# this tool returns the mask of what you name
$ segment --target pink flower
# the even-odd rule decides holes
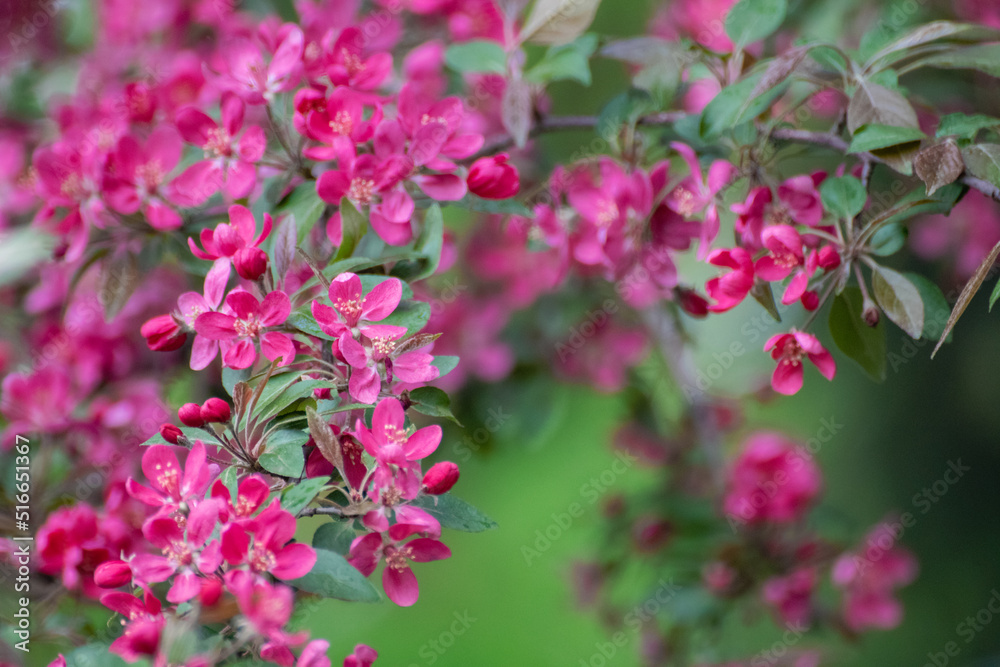
[[[122,615],[128,619],[122,635],[111,644],[110,651],[118,655],[128,662],[134,662],[144,656],[157,656],[161,634],[167,620],[161,613],[161,603],[148,589],[141,600],[128,593],[122,592],[108,592],[101,597],[101,603],[113,611]]]
[[[357,538],[352,542],[348,561],[363,574],[368,577],[375,569],[379,561],[384,558],[386,564],[382,576],[383,587],[390,600],[402,607],[412,606],[417,600],[419,595],[419,585],[408,562],[427,562],[446,559],[451,556],[450,548],[435,539],[424,537],[401,542],[416,532],[422,532],[424,527],[398,523],[390,527],[385,538],[380,533],[371,533]]]
[[[187,292],[180,295],[177,302],[179,316],[190,331],[195,331],[195,323],[201,314],[218,310],[230,277],[230,262],[222,257],[216,260],[206,276],[203,293]],[[219,346],[218,342],[196,333],[193,343],[190,364],[191,370],[203,370],[217,357]]]
[[[269,213],[264,214],[262,232],[255,239],[256,224],[252,213],[245,206],[236,205],[229,207],[230,222],[218,224],[214,230],[202,230],[200,237],[204,250],[197,247],[193,239],[188,239],[189,248],[196,257],[206,260],[215,260],[221,258],[232,258],[239,250],[249,247],[258,247],[270,234],[273,222]]]
[[[455,484],[458,481],[460,473],[458,466],[452,462],[448,461],[443,461],[435,464],[427,471],[422,481],[422,485],[427,494],[438,495],[448,492]]]
[[[269,484],[259,475],[255,474],[246,477],[239,482],[235,502],[233,500],[229,488],[220,480],[216,480],[211,490],[211,497],[220,499],[224,501],[224,505],[221,511],[220,518],[225,523],[246,523],[268,498],[270,491]]]
[[[374,404],[378,397],[381,387],[380,365],[384,368],[386,360],[395,347],[396,341],[406,333],[406,329],[402,327],[383,325],[374,325],[366,327],[360,341],[355,340],[347,330],[342,333],[338,342],[339,352],[351,367],[349,390],[352,397],[362,403]]]
[[[810,175],[798,175],[785,180],[778,188],[778,197],[786,207],[789,215],[794,222],[811,227],[817,227],[824,216],[824,211],[818,187],[826,177],[826,172],[815,172]]]
[[[786,305],[793,303],[803,298],[807,290],[809,279],[816,269],[816,256],[810,255],[810,262],[806,262],[802,239],[796,230],[789,225],[772,225],[763,230],[762,243],[770,253],[758,259],[755,265],[755,273],[762,279],[770,282],[783,280],[794,273],[794,276],[785,289],[781,302]]]
[[[94,580],[94,572],[100,564],[118,556],[124,548],[131,548],[127,541],[115,536],[114,526],[104,517],[99,516],[91,506],[83,503],[58,509],[47,517],[37,536],[38,569],[42,573],[59,577],[63,586],[70,590],[82,590],[86,595],[97,597],[99,590]]]
[[[776,433],[760,431],[750,436],[743,445],[741,453],[730,467],[723,504],[724,512],[735,520],[752,524],[764,522],[791,522],[802,516],[809,504],[819,492],[821,484],[820,472],[810,456],[795,443]]]
[[[193,108],[183,109],[177,116],[177,127],[185,141],[200,147],[205,151],[206,159],[189,166],[172,184],[172,199],[178,203],[187,206],[199,206],[222,187],[231,199],[239,199],[247,196],[256,184],[256,163],[263,155],[266,148],[266,137],[262,128],[258,126],[249,126],[240,139],[235,139],[243,127],[245,107],[243,100],[231,93],[224,93],[221,102],[221,125],[199,109]]]
[[[718,249],[711,252],[708,256],[707,260],[709,264],[732,269],[729,273],[709,280],[706,284],[706,292],[716,303],[709,305],[708,310],[715,312],[725,312],[740,304],[748,295],[754,284],[754,266],[750,253],[743,248],[738,247],[730,249]]]
[[[785,576],[771,578],[765,582],[762,591],[762,599],[773,608],[780,622],[799,625],[809,627],[813,614],[812,596],[816,585],[816,571],[811,568],[801,568]]]
[[[518,193],[520,185],[518,170],[512,165],[508,164],[509,155],[505,152],[495,156],[480,158],[471,165],[467,179],[468,188],[471,192],[485,199],[504,199],[512,197]]]
[[[770,212],[773,195],[769,187],[759,187],[751,190],[743,203],[734,204],[729,208],[738,215],[734,225],[735,230],[740,236],[740,240],[743,247],[751,251],[756,251],[763,246],[762,235],[766,223],[766,219]]]
[[[162,127],[153,131],[144,145],[129,135],[122,137],[110,159],[109,164],[113,176],[106,178],[104,185],[106,200],[113,209],[124,214],[133,214],[141,210],[152,227],[160,231],[177,230],[182,224],[182,218],[167,202],[161,188],[167,176],[180,161],[182,146],[179,136],[172,128]]]
[[[339,87],[326,99],[325,104],[314,104],[314,110],[307,112],[304,129],[308,137],[325,145],[306,149],[303,153],[308,158],[319,161],[336,159],[339,154],[338,147],[345,148],[353,144],[365,144],[373,138],[376,126],[382,121],[381,106],[376,106],[369,119],[365,118],[365,97],[349,88]]]
[[[269,573],[279,579],[287,580],[299,578],[308,573],[315,564],[317,557],[312,547],[299,543],[288,544],[295,534],[296,518],[290,513],[282,509],[277,498],[245,527],[236,523],[227,526],[222,536],[221,554],[230,565],[248,564],[251,572],[258,574]],[[248,532],[253,535],[252,547]]]
[[[442,430],[440,426],[434,425],[421,428],[409,435],[405,425],[405,414],[401,403],[394,398],[383,398],[375,408],[372,419],[372,428],[370,432],[359,419],[356,429],[358,436],[368,453],[380,463],[398,465],[425,458],[433,453],[441,442]]]
[[[363,53],[361,45],[366,43],[365,35],[356,27],[344,28],[330,50],[326,72],[333,86],[347,86],[359,90],[375,90],[392,72],[392,55],[386,52],[378,52],[366,58]]]
[[[378,656],[377,652],[370,647],[364,644],[357,644],[354,648],[353,653],[345,657],[342,667],[371,667]]]
[[[836,363],[832,356],[815,337],[808,333],[794,331],[784,334],[778,334],[769,339],[764,346],[765,351],[771,350],[772,358],[779,362],[773,374],[771,383],[774,390],[784,395],[792,395],[798,392],[803,384],[803,357],[807,357],[827,380],[832,380],[836,373]]]
[[[225,365],[234,369],[248,368],[256,361],[257,353],[255,342],[259,341],[261,351],[268,360],[279,360],[279,366],[288,365],[295,358],[295,349],[291,338],[286,334],[265,329],[283,324],[289,315],[291,307],[289,297],[282,291],[271,291],[261,302],[247,291],[232,291],[225,300],[233,315],[217,312],[210,312],[200,315],[195,322],[195,328],[198,334],[212,340],[220,341]]]
[[[230,570],[225,577],[226,586],[236,599],[241,613],[257,633],[271,641],[263,647],[262,652],[300,643],[307,637],[305,633],[288,634],[283,629],[290,619],[294,606],[294,592],[288,587],[281,584],[273,584],[244,570]]]
[[[383,320],[391,314],[398,306],[402,296],[402,283],[394,278],[382,281],[373,287],[367,295],[363,295],[363,287],[359,277],[352,273],[341,273],[331,283],[327,294],[334,307],[327,306],[317,301],[311,303],[312,312],[322,330],[329,335],[339,337],[347,331],[355,338],[364,333],[369,324]]]
[[[665,200],[668,207],[687,218],[704,210],[704,218],[698,255],[699,259],[703,259],[708,255],[711,244],[719,232],[719,219],[715,201],[717,194],[730,182],[737,172],[736,167],[723,160],[715,160],[709,168],[707,179],[704,178],[697,156],[693,150],[684,144],[673,142],[670,146],[680,153],[689,167],[690,175],[685,179],[668,194]]]
[[[273,55],[266,64],[263,51],[255,43],[245,39],[236,41],[227,45],[223,52],[226,58],[227,68],[223,75],[228,83],[250,104],[261,104],[271,101],[275,94],[292,89],[297,82],[304,45],[304,36],[299,26],[289,23],[281,26],[275,38],[276,43],[272,49]]]
[[[147,448],[142,457],[142,470],[152,489],[139,484],[133,478],[129,478],[126,485],[129,495],[145,504],[160,508],[167,513],[174,511],[183,503],[202,499],[216,471],[215,466],[207,463],[205,446],[200,440],[196,440],[187,456],[183,472],[172,447],[164,445],[153,445]]]
[[[835,563],[832,570],[833,583],[844,590],[843,616],[848,626],[856,631],[872,628],[893,629],[902,621],[903,608],[893,595],[895,589],[910,583],[915,579],[918,569],[916,560],[910,552],[896,544],[896,534],[890,522],[883,522],[874,528],[867,536],[862,549],[854,553],[845,553]]]

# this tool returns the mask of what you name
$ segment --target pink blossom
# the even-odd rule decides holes
[[[244,478],[239,482],[235,500],[233,499],[229,489],[222,480],[216,480],[211,489],[211,497],[225,501],[220,513],[220,519],[225,523],[236,523],[245,524],[267,499],[270,492],[269,486],[261,475],[254,474]]]
[[[147,447],[142,457],[142,470],[152,488],[141,485],[132,478],[128,478],[127,487],[129,495],[148,505],[162,508],[162,512],[169,513],[174,511],[183,503],[202,498],[217,470],[217,466],[207,463],[205,445],[197,439],[188,453],[183,472],[173,448],[165,445],[154,445]]]
[[[716,160],[710,166],[706,180],[704,176],[696,154],[691,147],[674,141],[670,146],[679,152],[688,166],[690,175],[677,186],[667,195],[665,202],[671,209],[687,218],[704,211],[698,258],[703,259],[708,255],[711,244],[719,232],[719,219],[715,201],[718,194],[733,179],[737,172],[736,167],[723,160]]]
[[[512,197],[518,193],[520,185],[518,170],[512,165],[508,164],[509,155],[505,152],[495,156],[481,158],[473,163],[470,167],[467,182],[469,190],[475,194],[486,199],[504,199]]]
[[[357,27],[348,27],[343,30],[328,52],[328,63],[325,71],[334,86],[346,86],[359,90],[375,90],[392,73],[392,55],[386,52],[378,52],[366,57],[362,51],[361,44],[365,43],[364,35]]]
[[[365,328],[365,332],[361,337],[360,342],[354,339],[347,330],[342,333],[338,342],[339,352],[351,367],[349,390],[352,397],[362,403],[374,404],[378,397],[381,387],[380,366],[385,367],[386,360],[395,347],[397,340],[406,333],[406,328],[386,325],[373,325]]]
[[[806,627],[810,626],[813,615],[813,605],[812,598],[817,582],[816,571],[812,568],[801,568],[785,576],[773,577],[765,582],[762,591],[762,599],[771,606],[780,622],[787,624],[794,624]]]
[[[279,366],[290,364],[296,355],[292,339],[286,334],[266,329],[283,324],[289,315],[291,307],[289,297],[282,291],[269,292],[261,302],[247,291],[233,291],[226,297],[226,303],[233,314],[211,312],[200,314],[195,323],[195,329],[200,335],[212,340],[220,341],[225,365],[235,369],[247,368],[253,365],[257,357],[255,343],[259,341],[261,351],[268,360],[279,360]]]
[[[186,206],[197,206],[202,204],[221,187],[231,199],[239,199],[247,196],[256,184],[256,163],[263,155],[266,148],[266,139],[263,129],[258,126],[250,126],[237,141],[237,136],[243,127],[245,108],[244,101],[232,93],[223,94],[221,105],[221,125],[199,109],[189,108],[181,111],[177,117],[177,127],[185,141],[200,147],[205,151],[206,159],[190,166],[172,182],[172,200]]]
[[[820,472],[810,456],[795,443],[776,433],[760,431],[750,436],[743,445],[739,455],[730,468],[723,505],[725,513],[735,520],[752,524],[764,522],[791,522],[801,517],[810,503],[819,493],[821,482]]]
[[[197,319],[201,314],[218,310],[230,277],[230,264],[223,256],[216,260],[206,276],[203,294],[195,292],[186,292],[180,295],[177,302],[178,314],[188,330],[194,332]],[[203,370],[214,360],[218,353],[219,345],[217,341],[196,333],[191,354],[190,366],[192,370]]]
[[[803,174],[791,177],[783,182],[778,188],[778,198],[785,206],[791,219],[798,224],[814,227],[818,226],[824,216],[824,211],[818,187],[826,177],[826,173],[821,171],[808,175]]]
[[[422,531],[422,527],[399,523],[390,527],[385,537],[378,533],[371,533],[357,538],[352,542],[348,561],[363,574],[368,577],[375,569],[379,561],[384,559],[386,563],[382,576],[383,587],[390,600],[402,607],[412,606],[417,601],[419,594],[418,582],[410,567],[409,562],[427,562],[445,559],[451,556],[450,548],[435,539],[424,537],[413,539],[404,543],[403,540],[415,533]]]
[[[460,472],[458,467],[455,463],[448,461],[443,461],[435,464],[427,471],[422,481],[422,485],[427,493],[434,495],[438,495],[448,492],[455,484],[458,481]]]
[[[827,380],[832,380],[836,373],[836,363],[832,356],[813,335],[803,332],[793,331],[789,333],[775,335],[766,342],[764,351],[770,350],[773,359],[779,362],[773,374],[771,383],[774,390],[784,395],[792,395],[798,392],[803,384],[803,357],[807,357]]]
[[[357,644],[354,648],[353,653],[345,657],[343,667],[370,667],[375,661],[378,656],[377,652],[370,647],[364,644]]]
[[[144,656],[153,656],[157,654],[162,631],[167,621],[161,612],[161,602],[147,590],[141,600],[128,593],[122,592],[108,592],[101,597],[101,603],[113,611],[122,615],[127,619],[123,634],[111,644],[110,651],[118,655],[128,662],[134,662]]]
[[[421,428],[409,435],[405,425],[405,414],[401,403],[394,398],[384,398],[376,405],[372,419],[372,429],[368,430],[360,420],[356,428],[357,434],[368,453],[380,463],[398,465],[425,458],[433,453],[441,442],[442,430],[440,426],[434,425]]]
[[[312,312],[322,330],[329,335],[339,337],[346,331],[356,338],[372,323],[382,321],[396,309],[402,297],[402,283],[397,279],[393,278],[377,283],[365,296],[360,277],[352,273],[342,273],[332,280],[327,294],[334,307],[328,306],[317,301],[311,303]]]
[[[346,147],[352,144],[364,144],[374,137],[375,129],[382,119],[381,107],[376,105],[370,117],[365,119],[365,97],[348,88],[341,87],[335,89],[324,103],[314,103],[310,105],[311,110],[305,115],[304,132],[308,137],[325,145],[306,149],[303,153],[307,157],[320,161],[336,159],[340,153],[336,147]],[[305,98],[301,101],[304,109]]]
[[[296,579],[308,573],[316,563],[316,553],[310,546],[299,543],[287,544],[294,536],[296,525],[295,517],[281,507],[277,498],[256,517],[244,525],[235,523],[228,526],[222,535],[221,554],[230,565],[248,564],[251,572],[258,574],[267,572],[279,579]],[[251,545],[248,533],[253,534],[253,541]]]
[[[223,52],[226,60],[222,79],[229,85],[249,104],[261,104],[271,101],[277,93],[291,90],[297,82],[304,45],[304,36],[299,26],[290,23],[280,26],[269,51],[273,54],[268,60],[259,45],[247,39],[241,39],[227,45]]]
[[[188,239],[189,248],[196,257],[206,260],[216,260],[220,258],[232,258],[240,249],[248,247],[258,247],[270,234],[273,222],[270,214],[264,212],[262,233],[255,237],[256,225],[253,215],[245,206],[235,205],[228,209],[230,223],[221,223],[213,230],[206,229],[201,232],[200,239],[204,250],[197,247],[193,239]]]
[[[117,535],[113,518],[100,515],[89,505],[81,503],[74,506],[60,508],[47,517],[37,536],[37,547],[38,568],[42,573],[59,577],[62,585],[71,590],[79,590],[90,597],[97,597],[101,592],[94,580],[94,572],[100,564],[118,556],[122,551],[131,548],[130,541],[125,536]]]
[[[141,209],[150,225],[156,230],[165,231],[179,228],[182,223],[181,217],[166,200],[173,195],[160,189],[167,177],[180,161],[182,147],[180,138],[172,128],[161,127],[153,131],[144,144],[129,135],[122,137],[108,164],[113,175],[104,180],[105,199],[113,209],[124,214],[133,214]]]
[[[749,293],[754,284],[754,266],[750,253],[739,247],[729,249],[720,249],[714,250],[707,256],[707,262],[715,266],[725,267],[731,269],[729,273],[709,280],[706,284],[706,291],[709,297],[717,302],[708,306],[708,310],[715,312],[724,312],[733,308],[741,303]]]

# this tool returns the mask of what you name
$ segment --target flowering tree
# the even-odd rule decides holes
[[[1000,233],[978,211],[1000,196],[1000,121],[962,99],[941,101],[920,93],[920,76],[933,69],[1000,75],[1000,20],[988,3],[960,5],[961,19],[878,27],[856,46],[798,37],[785,0],[674,1],[654,18],[645,36],[602,37],[597,0],[305,0],[238,7],[222,0],[172,0],[150,4],[100,0],[93,9],[93,43],[55,28],[82,19],[44,2],[16,4],[2,50],[8,101],[0,131],[0,277],[6,309],[2,398],[6,568],[31,585],[32,619],[12,611],[12,655],[33,637],[82,647],[59,655],[56,665],[111,659],[193,667],[255,660],[297,667],[330,666],[329,642],[295,629],[292,612],[315,596],[416,605],[425,563],[449,558],[448,531],[492,529],[492,519],[450,492],[460,475],[454,462],[432,461],[452,412],[449,396],[506,380],[516,365],[539,367],[606,392],[633,391],[635,409],[613,444],[660,472],[660,487],[616,498],[607,508],[606,541],[576,573],[581,595],[616,627],[629,622],[616,587],[627,571],[669,572],[696,591],[692,612],[644,627],[643,659],[652,665],[718,661],[710,639],[723,620],[757,604],[783,623],[834,630],[847,638],[900,624],[903,612],[894,592],[914,579],[917,567],[892,517],[845,545],[816,532],[807,517],[822,488],[822,473],[803,444],[782,433],[744,428],[740,405],[762,392],[722,397],[693,368],[688,324],[754,301],[784,327],[758,350],[775,361],[769,391],[788,396],[854,362],[876,379],[885,378],[887,328],[942,345],[1000,254]],[[591,84],[597,60],[617,61],[631,83],[593,116],[551,114],[550,83]],[[937,259],[958,245],[955,276],[969,281],[951,303],[929,278],[889,267],[913,225],[913,252]],[[597,138],[565,163],[550,165],[537,139],[566,130],[592,132]],[[67,611],[96,605],[121,622],[95,628]],[[344,666],[371,665],[378,649],[359,644]],[[779,664],[818,665],[814,652],[787,653]],[[321,520],[308,544],[298,523],[306,517]]]

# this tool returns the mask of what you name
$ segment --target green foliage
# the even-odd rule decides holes
[[[834,299],[829,315],[829,328],[833,339],[838,348],[847,356],[855,361],[875,380],[881,382],[886,378],[886,351],[885,326],[881,321],[874,327],[869,327],[862,318],[863,300],[859,287],[850,286]]]
[[[924,305],[919,291],[915,285],[902,274],[887,268],[876,265],[873,269],[872,285],[874,298],[880,307],[893,322],[914,339],[920,338],[924,329]]]
[[[568,44],[553,46],[548,49],[542,60],[525,72],[525,79],[534,83],[545,84],[559,80],[575,80],[585,86],[591,85],[591,74],[589,60],[596,49],[597,43],[597,36],[593,34],[585,34]]]
[[[861,181],[852,176],[831,177],[823,181],[819,188],[822,201],[825,210],[842,219],[851,219],[862,211],[867,200],[867,192]]]
[[[450,45],[445,52],[445,63],[452,69],[458,72],[479,72],[505,74],[507,69],[507,57],[502,45],[494,41],[482,40],[474,40],[467,42]]]
[[[740,47],[765,39],[777,30],[784,20],[787,9],[787,0],[739,0],[726,15],[725,22],[726,33],[735,44]]]
[[[316,550],[317,560],[312,570],[304,576],[287,582],[297,588],[323,597],[362,602],[376,602],[380,600],[378,592],[370,582],[340,554],[320,548]]]
[[[425,415],[445,418],[461,425],[452,412],[450,399],[447,393],[436,387],[425,386],[417,388],[409,392],[409,397],[412,402],[413,409]]]
[[[464,501],[450,494],[440,495],[421,495],[410,504],[423,509],[436,518],[444,527],[465,532],[480,532],[497,527],[497,523],[475,507]]]
[[[284,477],[298,479],[303,473],[305,461],[302,448],[309,439],[308,434],[302,431],[292,430],[279,430],[268,437],[266,442],[264,451],[258,459],[258,464],[266,471]]]
[[[350,520],[335,520],[319,525],[312,539],[312,546],[318,549],[322,549],[347,556],[352,542],[357,535]]]

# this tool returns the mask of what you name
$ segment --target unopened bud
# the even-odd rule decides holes
[[[167,352],[179,349],[186,341],[187,335],[171,315],[162,315],[153,318],[144,323],[139,331],[145,339],[148,347],[154,351]]]
[[[178,417],[183,424],[190,427],[200,427],[207,421],[202,417],[201,408],[197,403],[186,403],[179,408],[178,413]]]
[[[459,469],[457,465],[451,462],[445,461],[437,463],[430,468],[424,476],[422,483],[427,493],[437,495],[445,493],[451,489],[457,481],[459,477]]]
[[[183,434],[179,428],[172,424],[166,423],[160,426],[159,432],[161,436],[166,441],[171,444],[178,444],[178,440]]]
[[[119,560],[117,561],[108,561],[101,564],[97,567],[94,573],[94,580],[97,585],[103,588],[116,588],[128,584],[132,579],[132,572],[128,563]]]
[[[879,323],[880,317],[880,309],[873,303],[869,302],[865,304],[862,315],[863,319],[867,326],[874,327]]]
[[[221,423],[228,422],[231,417],[231,408],[227,402],[218,398],[209,398],[201,408],[200,413],[202,420],[206,423],[220,422]]]
[[[265,273],[268,267],[268,257],[266,253],[257,247],[247,247],[239,250],[233,256],[233,261],[236,271],[240,277],[249,280],[257,280]]]

